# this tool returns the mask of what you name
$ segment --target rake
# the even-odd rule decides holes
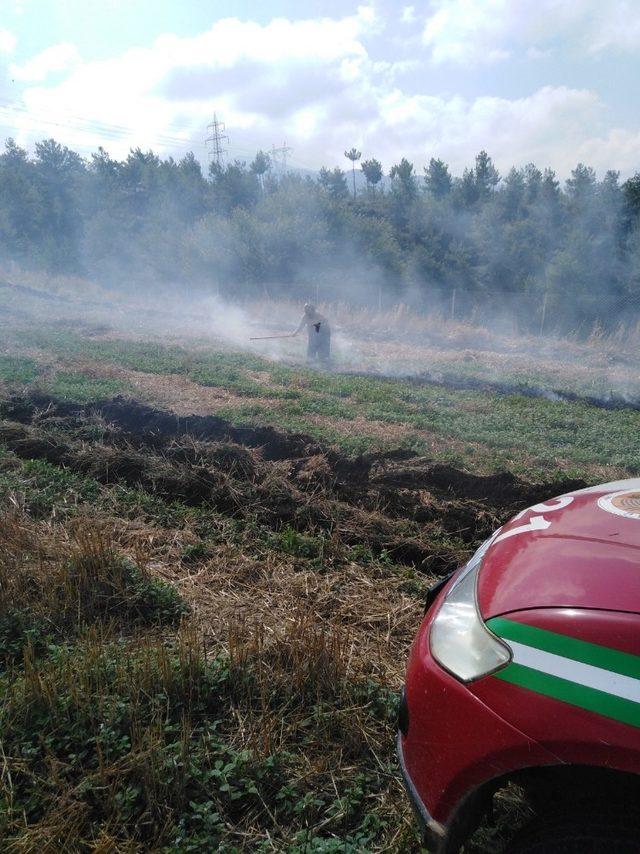
[[[249,340],[270,340],[287,338],[291,337],[295,337],[295,333],[291,333],[287,334],[275,335],[264,336],[250,337]]]

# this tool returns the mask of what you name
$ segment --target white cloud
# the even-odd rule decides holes
[[[402,23],[406,24],[410,24],[416,21],[416,17],[415,6],[409,5],[403,8],[400,19]]]
[[[235,18],[221,19],[208,31],[193,38],[182,38],[172,35],[160,37],[151,53],[165,65],[192,65],[207,64],[230,67],[243,60],[268,63],[285,63],[297,60],[317,60],[329,62],[346,55],[364,55],[366,52],[359,37],[375,24],[375,16],[370,7],[360,7],[356,15],[336,20],[328,18],[291,21],[284,18],[278,18],[265,25],[250,21],[241,21]]]
[[[22,145],[51,134],[78,150],[93,151],[102,144],[120,158],[133,146],[150,147],[161,153],[182,154],[191,147],[203,160],[205,129],[215,111],[227,126],[232,156],[251,157],[258,148],[266,149],[285,140],[294,148],[294,162],[311,167],[345,165],[343,151],[353,145],[382,161],[387,169],[404,155],[414,162],[418,173],[431,156],[443,157],[459,175],[481,149],[487,149],[502,171],[529,161],[552,166],[565,176],[580,158],[599,168],[618,168],[627,173],[633,170],[640,135],[631,129],[607,127],[605,106],[594,92],[562,86],[544,86],[522,98],[462,97],[455,94],[421,94],[421,61],[408,53],[392,61],[369,55],[379,38],[381,19],[366,5],[346,17],[303,20],[275,19],[265,24],[233,18],[219,20],[209,30],[189,39],[166,34],[149,47],[132,49],[108,60],[83,62],[71,46],[56,45],[20,67],[24,80],[37,83],[24,88],[23,99],[27,111],[18,115],[16,137]],[[440,61],[493,57],[494,61],[507,49],[500,27],[515,27],[512,17],[488,24],[477,12],[477,6],[498,8],[507,0],[489,0],[482,4],[464,0],[441,0],[435,13],[464,7],[472,18],[461,18],[453,28],[432,27],[432,50],[440,49]],[[481,55],[473,40],[461,47],[465,28],[477,27]],[[64,69],[64,80],[51,84],[46,74]],[[528,33],[543,25],[530,14]],[[538,0],[548,9],[553,0]],[[510,0],[515,8],[525,0]]]
[[[602,14],[598,18],[598,26],[594,28],[588,45],[591,52],[596,53],[612,48],[619,48],[627,50],[637,50],[640,46],[640,6],[635,2],[616,2],[605,5],[602,9]]]
[[[447,98],[428,96],[405,97],[397,90],[389,94],[382,104],[382,115],[400,140],[409,138],[414,147],[419,144],[423,152],[422,161],[432,156],[440,156],[449,161],[459,174],[464,166],[472,164],[474,155],[485,148],[504,171],[514,164],[524,165],[528,160],[543,165],[551,163],[564,172],[571,167],[576,148],[588,138],[589,130],[598,120],[601,105],[594,93],[562,87],[543,87],[531,96],[514,100],[492,97],[481,97],[471,100],[455,97]]]
[[[80,56],[76,47],[69,43],[61,43],[47,48],[22,65],[12,65],[10,70],[13,78],[23,82],[42,82],[51,74],[68,70],[80,64]]]
[[[152,146],[158,150],[189,141],[197,134],[202,139],[204,128],[214,109],[223,114],[227,125],[237,130],[264,127],[264,116],[259,104],[249,110],[238,105],[239,98],[226,86],[226,78],[244,66],[254,75],[245,84],[243,94],[248,95],[266,79],[271,81],[285,99],[287,82],[295,83],[297,76],[311,69],[334,75],[348,83],[357,75],[357,63],[368,56],[361,37],[377,30],[380,24],[371,6],[360,6],[355,14],[338,19],[327,18],[303,20],[275,19],[266,24],[229,18],[217,21],[208,31],[191,38],[163,35],[151,47],[132,49],[113,59],[80,63],[57,85],[33,86],[25,90],[23,98],[29,113],[21,122],[22,134],[16,134],[22,142],[38,136],[38,124],[54,120],[67,127],[66,137],[77,146],[95,147],[97,143],[113,141],[112,150],[121,154],[131,145]],[[203,91],[185,91],[180,100],[169,98],[163,88],[175,73],[200,75],[204,72],[216,74],[214,86]],[[54,56],[51,49],[21,68],[22,74],[32,80],[41,79],[53,59],[62,60],[62,51]],[[298,118],[298,125],[308,129],[311,125],[309,114]],[[114,126],[131,129],[129,135],[122,135]],[[102,131],[105,125],[112,126],[109,134]]]
[[[592,166],[602,175],[608,169],[616,169],[621,171],[624,177],[634,174],[638,171],[638,152],[640,148],[640,131],[620,128],[613,128],[602,136],[585,139],[577,148],[573,155],[575,162],[583,162]]]
[[[422,39],[435,63],[449,62],[467,64],[489,63],[508,58],[521,51],[535,57],[560,40],[564,50],[578,50],[584,53],[598,53],[607,49],[633,50],[640,47],[640,4],[626,0],[609,0],[608,4],[599,0],[537,0],[536,4],[528,0],[434,0],[424,26]]]
[[[16,37],[12,33],[5,29],[0,29],[0,54],[8,54],[12,53],[16,45]]]

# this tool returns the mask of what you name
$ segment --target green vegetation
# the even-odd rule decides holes
[[[549,477],[554,471],[586,476],[596,467],[637,473],[640,459],[640,413],[626,409],[604,411],[583,402],[569,404],[541,398],[451,388],[366,376],[335,375],[273,363],[255,356],[201,348],[197,350],[126,341],[96,341],[68,333],[52,333],[46,330],[30,333],[34,343],[70,358],[81,357],[155,374],[180,374],[199,384],[227,389],[253,402],[220,409],[219,414],[237,423],[267,423],[286,429],[306,432],[354,454],[400,447],[431,453],[430,435],[450,446],[439,451],[447,462],[491,468],[506,468],[533,476]],[[83,378],[83,374],[64,373],[49,388],[69,389],[70,399],[85,400],[126,392],[126,382]],[[404,427],[403,435],[391,439],[348,429],[346,424],[355,418]],[[278,400],[277,406],[260,402],[264,397]],[[261,383],[251,377],[259,371]]]
[[[26,385],[32,382],[36,378],[38,371],[36,363],[33,359],[0,355],[0,379],[9,385],[14,386]]]
[[[36,143],[33,157],[9,138],[0,159],[0,248],[7,259],[52,271],[84,275],[90,270],[99,280],[125,290],[142,285],[152,290],[214,281],[223,296],[284,295],[302,300],[321,287],[322,300],[389,305],[401,299],[449,308],[455,290],[458,316],[515,316],[523,327],[537,331],[543,323],[558,329],[589,331],[596,324],[610,328],[629,322],[628,307],[638,303],[640,175],[620,185],[618,173],[609,169],[599,181],[591,168],[579,162],[562,188],[553,171],[530,164],[510,170],[502,179],[486,151],[481,151],[459,178],[451,175],[446,163],[434,158],[420,170],[403,157],[391,167],[384,183],[380,163],[371,156],[360,164],[367,186],[358,192],[353,171],[351,192],[343,170],[322,168],[315,179],[294,174],[274,175],[268,155],[260,151],[250,165],[238,161],[221,168],[212,163],[207,176],[191,152],[179,161],[137,149],[118,162],[102,148],[87,160],[51,139]],[[361,151],[348,151],[354,167]],[[346,288],[345,267],[353,284]]]
[[[55,511],[59,515],[63,515],[80,503],[97,501],[100,493],[99,484],[91,478],[79,476],[65,469],[40,459],[27,460],[22,463],[0,448],[0,462],[5,462],[0,471],[0,492],[5,494],[12,492],[20,495],[22,504],[33,518],[46,518]]]
[[[93,400],[107,398],[119,394],[125,394],[130,391],[130,387],[127,383],[113,379],[89,376],[81,372],[67,371],[58,371],[53,379],[49,382],[43,383],[41,387],[45,391],[60,398],[81,403]]]
[[[135,467],[104,482],[75,470],[74,448],[97,473],[108,442],[121,442],[118,429],[75,412],[69,417],[35,407],[32,427],[3,421],[3,438],[20,453],[4,448],[0,453],[0,497],[12,510],[0,522],[0,731],[8,772],[0,783],[0,838],[10,848],[64,844],[66,851],[88,851],[97,839],[116,850],[135,847],[174,852],[212,850],[358,851],[385,848],[387,839],[400,838],[398,850],[415,850],[416,838],[398,783],[393,751],[396,692],[366,655],[355,669],[352,644],[344,630],[310,614],[302,597],[291,608],[275,594],[268,642],[260,622],[252,627],[236,617],[213,638],[204,636],[192,610],[200,608],[200,593],[187,602],[178,589],[204,573],[205,587],[217,588],[208,573],[228,571],[220,586],[241,591],[235,572],[248,562],[282,572],[282,598],[291,585],[286,575],[292,571],[306,584],[316,574],[331,589],[341,574],[361,564],[368,586],[370,574],[419,603],[426,586],[410,568],[397,565],[383,547],[342,543],[338,535],[270,517],[271,503],[285,500],[288,487],[275,471],[258,472],[250,452],[207,444],[207,460],[233,479],[230,496],[246,479],[262,487],[266,510],[248,506],[239,517],[215,510],[204,494],[196,507],[154,490],[154,480],[137,481],[143,471]],[[189,439],[171,456],[196,477],[202,477]],[[174,583],[166,583],[148,569],[145,550],[171,571]],[[166,471],[166,449],[146,448],[149,470]],[[262,593],[253,585],[253,603],[274,595],[272,579]],[[65,449],[65,465],[55,462],[57,442]]]
[[[366,810],[381,786],[375,775],[358,774],[340,794],[310,789],[295,781],[295,757],[283,751],[265,756],[235,747],[225,712],[229,705],[246,709],[259,678],[244,661],[242,669],[226,658],[205,662],[194,638],[182,635],[172,645],[146,640],[110,642],[91,632],[80,638],[73,648],[50,647],[47,659],[38,666],[31,661],[2,686],[4,696],[0,724],[6,755],[25,757],[18,768],[1,783],[4,799],[2,821],[5,844],[27,844],[38,835],[46,839],[54,826],[71,850],[84,850],[99,833],[114,846],[138,845],[170,852],[238,850],[243,836],[259,831],[282,844],[282,827],[290,827],[287,850],[360,851],[369,848],[384,827],[384,821]],[[394,700],[370,683],[342,685],[335,683],[308,705],[305,739],[315,741],[337,716],[336,709],[351,701],[373,719],[387,722],[394,714]],[[277,708],[307,700],[278,684],[268,701]],[[324,818],[322,835],[310,831],[320,815]],[[55,779],[47,782],[52,762],[59,767]]]
[[[7,771],[0,783],[0,837],[7,848],[64,844],[66,851],[88,851],[97,838],[113,848],[142,847],[172,852],[261,850],[330,851],[375,850],[397,821],[392,805],[380,806],[396,780],[391,751],[384,747],[382,768],[370,747],[371,738],[378,745],[394,724],[396,693],[372,678],[350,674],[348,648],[338,636],[298,615],[292,628],[281,626],[269,647],[239,623],[227,651],[209,655],[205,639],[190,621],[190,609],[174,585],[165,583],[119,552],[105,509],[125,519],[127,503],[146,513],[147,522],[200,532],[202,537],[181,552],[186,567],[208,561],[219,543],[239,542],[244,552],[254,547],[263,554],[273,548],[313,563],[322,553],[323,539],[284,526],[277,534],[253,524],[232,525],[209,510],[173,505],[172,516],[162,518],[158,500],[118,485],[107,487],[43,461],[20,460],[5,450],[0,458],[0,496],[21,496],[20,507],[0,520],[0,731]],[[320,758],[329,744],[348,751],[349,768],[337,791]],[[280,746],[269,747],[264,738],[276,719],[291,732]],[[238,735],[237,720],[266,729],[244,745]]]
[[[205,665],[193,650],[174,653],[162,645],[99,644],[95,637],[83,638],[71,651],[56,649],[39,671],[30,670],[4,687],[6,697],[0,721],[6,751],[28,757],[20,772],[12,776],[4,822],[7,843],[18,843],[55,820],[75,851],[88,845],[97,832],[106,833],[112,844],[154,847],[164,843],[172,851],[216,850],[225,834],[225,822],[237,823],[243,811],[263,811],[264,792],[282,785],[276,761],[253,761],[248,753],[236,751],[219,736],[217,717],[223,704],[228,671],[223,665]],[[54,785],[42,786],[42,775],[53,760],[62,766]],[[217,792],[213,801],[205,794],[208,789]]]

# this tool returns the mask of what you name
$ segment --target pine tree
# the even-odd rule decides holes
[[[355,172],[355,164],[361,157],[361,152],[354,147],[350,150],[344,152],[345,157],[352,162],[352,170],[353,190],[353,194],[354,200],[356,197]]]

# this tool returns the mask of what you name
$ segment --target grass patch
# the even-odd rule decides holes
[[[80,403],[85,403],[93,400],[111,397],[120,394],[130,393],[132,387],[127,383],[116,379],[91,376],[81,372],[67,371],[59,371],[52,380],[42,384],[42,390],[59,398]]]
[[[72,649],[56,648],[41,666],[28,663],[23,674],[15,675],[3,687],[4,700],[0,713],[0,731],[6,756],[17,758],[0,785],[3,796],[0,806],[5,844],[32,848],[37,839],[45,849],[63,840],[63,850],[88,850],[97,837],[114,848],[167,846],[172,851],[218,850],[225,837],[238,834],[258,819],[270,827],[280,810],[277,797],[284,783],[278,757],[255,759],[249,752],[236,749],[219,733],[221,719],[233,688],[225,662],[206,663],[194,638],[180,638],[174,646],[139,638],[136,642],[105,642],[98,634],[88,633]],[[58,769],[52,779],[52,764]]]
[[[310,787],[300,780],[295,757],[287,750],[263,752],[236,745],[227,709],[236,705],[244,714],[251,692],[263,688],[260,671],[221,657],[206,662],[197,635],[183,633],[168,645],[157,640],[109,641],[93,631],[83,635],[72,649],[57,646],[39,666],[28,659],[24,671],[4,681],[0,726],[7,772],[0,782],[0,817],[6,846],[54,848],[63,839],[64,850],[89,850],[96,838],[118,850],[131,847],[176,852],[199,851],[236,851],[252,838],[251,850],[267,850],[268,838],[293,851],[346,851],[373,850],[388,821],[369,809],[384,783],[384,776],[358,771],[338,794],[314,780]],[[331,683],[332,709],[319,695],[300,726],[313,741],[339,725],[350,699],[371,722],[387,720],[394,712],[396,696],[382,692],[373,682],[338,682]],[[293,687],[277,686],[290,699],[298,697]],[[280,709],[282,700],[272,689],[269,703]]]
[[[443,441],[452,440],[463,444],[455,450],[455,461],[469,465],[490,464],[531,475],[571,466],[576,474],[587,475],[595,468],[607,467],[635,474],[640,470],[640,413],[629,410],[602,411],[585,403],[568,404],[522,396],[495,394],[483,391],[457,390],[372,377],[338,375],[272,363],[256,356],[203,349],[194,350],[145,342],[91,340],[74,334],[41,330],[30,333],[36,344],[52,347],[62,355],[95,359],[142,371],[183,375],[198,383],[224,388],[257,401],[246,406],[225,410],[223,414],[237,422],[262,420],[287,429],[302,430],[338,445],[342,449],[354,454],[389,448],[384,440],[331,426],[332,419],[349,420],[357,418],[407,427],[409,434],[402,443],[421,451],[428,445],[420,432],[428,432]],[[106,388],[92,388],[87,380],[74,380],[78,387],[68,391],[78,399],[105,396]],[[283,404],[274,409],[258,402],[261,397],[282,398]],[[470,439],[474,442],[470,448],[463,446]],[[260,383],[253,377],[259,372]]]
[[[70,511],[75,511],[80,504],[98,501],[101,487],[94,479],[82,476],[43,460],[31,460],[19,461],[12,453],[2,450],[0,445],[0,495],[9,495],[34,518],[48,518],[54,511],[59,515],[65,515]]]
[[[4,514],[0,521],[0,541],[4,545],[0,557],[0,658],[6,665],[17,660],[29,644],[42,653],[46,641],[57,642],[74,637],[89,625],[103,624],[124,631],[139,626],[176,625],[188,610],[174,587],[151,577],[134,563],[118,554],[104,533],[84,521],[63,535],[60,530],[43,527],[19,512]]]
[[[298,557],[315,559],[322,556],[324,548],[324,537],[306,535],[296,530],[290,525],[286,525],[281,531],[270,536],[270,541],[274,546],[285,553]]]
[[[4,381],[8,386],[25,386],[33,382],[38,374],[38,370],[36,362],[32,359],[12,356],[0,355],[0,380]]]

